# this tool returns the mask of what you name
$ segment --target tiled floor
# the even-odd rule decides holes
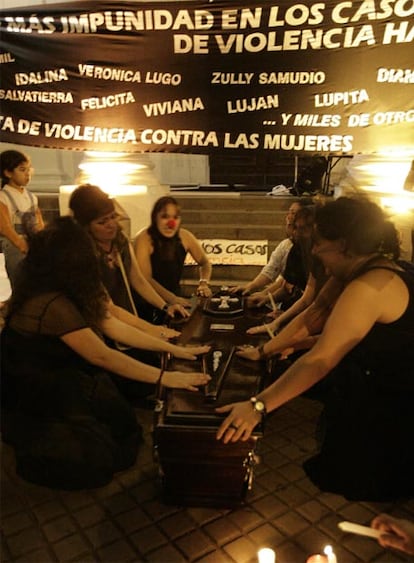
[[[304,563],[310,554],[321,553],[325,545],[332,544],[339,563],[370,562],[392,563],[414,560],[398,552],[383,550],[375,540],[344,534],[336,526],[340,520],[350,520],[367,525],[378,512],[385,511],[414,520],[414,500],[392,504],[354,503],[336,495],[320,493],[307,478],[301,466],[302,461],[311,455],[316,445],[313,437],[320,406],[318,402],[300,397],[268,417],[264,437],[259,443],[261,462],[257,467],[252,491],[248,494],[245,506],[229,510],[165,505],[161,500],[158,470],[152,454],[152,435],[153,413],[148,410],[137,410],[137,416],[145,431],[145,440],[134,467],[117,475],[111,484],[100,489],[77,492],[54,491],[27,483],[15,475],[13,450],[2,444],[1,503],[2,535],[1,562],[41,563],[70,561],[114,563],[132,562],[168,563],[191,562],[216,563],[256,563],[258,548],[268,546],[276,551],[278,563]],[[0,278],[0,301],[7,298],[10,290],[7,278],[3,274]]]
[[[153,416],[150,410],[137,410],[138,418],[145,429],[145,443],[133,468],[117,475],[112,484],[100,489],[77,492],[54,491],[24,482],[15,475],[13,451],[3,444],[2,483],[2,562],[33,562],[68,561],[120,563],[125,561],[170,563],[187,562],[220,563],[256,563],[258,548],[270,546],[277,552],[277,563],[304,563],[310,554],[321,553],[326,544],[332,544],[339,563],[368,562],[392,563],[411,560],[408,556],[382,549],[375,540],[342,533],[336,526],[340,520],[349,520],[366,524],[378,513],[382,511],[414,519],[414,500],[392,504],[381,504],[348,502],[343,497],[319,492],[306,477],[300,463],[315,450],[313,435],[320,404],[301,396],[269,416],[264,437],[260,442],[262,462],[257,468],[253,489],[248,495],[246,505],[235,509],[190,508],[166,505],[161,502],[157,467],[153,460],[151,430]]]

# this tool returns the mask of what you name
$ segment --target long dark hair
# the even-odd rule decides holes
[[[173,205],[176,207],[178,216],[180,213],[180,206],[175,198],[171,196],[163,196],[156,201],[151,212],[151,223],[148,228],[148,232],[152,240],[154,248],[154,252],[158,253],[163,258],[169,260],[174,259],[176,251],[176,244],[179,239],[179,229],[173,237],[164,237],[159,231],[157,227],[157,215],[165,209],[169,205]]]
[[[357,255],[366,255],[374,253],[378,253],[394,260],[398,260],[400,253],[399,238],[398,233],[393,223],[389,221],[384,212],[377,204],[365,197],[341,197],[318,208],[316,212],[315,222],[318,233],[327,240],[336,240],[343,239],[346,244],[346,250]]]
[[[307,276],[308,276],[312,268],[314,261],[311,250],[312,250],[312,230],[314,225],[315,217],[316,205],[310,204],[306,204],[297,211],[295,216],[294,225],[298,219],[304,221],[305,225],[310,231],[309,237],[300,237],[296,243],[300,249],[303,265]]]
[[[61,292],[76,306],[87,321],[95,328],[104,317],[106,308],[107,295],[101,282],[98,264],[91,239],[84,230],[70,216],[57,218],[44,229],[35,234],[30,241],[29,250],[25,258],[21,263],[9,307],[9,314],[16,310],[29,298],[51,291]]]
[[[8,183],[9,179],[5,176],[5,171],[11,172],[21,164],[29,161],[28,156],[23,153],[19,151],[13,150],[9,150],[1,152],[0,157],[1,183],[2,188]]]

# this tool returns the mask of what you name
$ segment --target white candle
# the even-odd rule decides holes
[[[271,306],[273,311],[276,311],[277,309],[277,307],[272,294],[271,292],[268,292],[268,295]]]
[[[337,563],[337,559],[335,554],[331,545],[327,545],[324,549],[324,553],[327,557],[328,563]]]
[[[342,531],[356,534],[374,538],[379,538],[382,532],[368,526],[364,526],[350,522],[346,521],[338,522],[338,526]]]
[[[258,563],[275,563],[276,559],[276,556],[275,551],[269,548],[263,548],[258,551]]]

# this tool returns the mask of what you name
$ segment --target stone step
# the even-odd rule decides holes
[[[258,194],[246,193],[210,192],[192,192],[174,191],[170,193],[179,203],[182,208],[182,212],[190,210],[204,210],[208,209],[213,210],[238,210],[247,212],[263,210],[269,212],[273,210],[276,212],[285,212],[289,207],[297,198],[293,196],[269,196],[264,193]]]
[[[197,192],[171,192],[171,194],[179,203],[181,207],[182,216],[185,217],[190,213],[195,212],[201,213],[209,210],[213,213],[225,213],[226,211],[251,214],[262,213],[271,216],[274,212],[276,220],[284,214],[292,203],[298,199],[292,196],[279,196],[275,197],[271,196],[252,194],[244,194],[220,193],[216,194]],[[35,192],[38,198],[40,209],[59,213],[59,199],[58,194]]]
[[[275,224],[262,224],[238,223],[232,224],[210,223],[190,223],[186,222],[184,226],[200,239],[218,238],[231,239],[256,240],[260,239],[281,240],[285,237],[285,231],[284,227],[273,225]]]
[[[180,191],[172,194],[180,204],[183,223],[199,240],[214,239],[247,240],[267,240],[269,245],[268,252],[268,258],[279,242],[285,238],[284,218],[289,207],[297,198],[290,196],[268,196],[264,193],[257,194],[239,193],[194,193]],[[244,265],[214,265],[211,282],[213,286],[217,288],[223,285],[234,285],[250,281],[260,273],[262,266]],[[197,286],[198,278],[198,268],[194,266],[186,266],[184,270],[183,283],[186,293],[194,291]]]
[[[202,224],[206,225],[211,224],[229,225],[233,223],[239,224],[264,225],[279,226],[283,224],[286,211],[282,210],[267,209],[263,210],[254,208],[255,209],[216,209],[212,210],[208,209],[188,209],[184,208],[181,213],[182,221],[183,226],[190,228],[189,224]]]
[[[184,226],[194,233],[200,240],[220,238],[234,240],[269,240],[269,256],[275,247],[285,236],[284,219],[287,209],[296,198],[289,196],[274,197],[263,194],[246,194],[220,193],[216,194],[186,193],[180,192],[174,195],[182,207],[181,212]]]

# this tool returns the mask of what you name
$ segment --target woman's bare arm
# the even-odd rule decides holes
[[[343,357],[363,339],[376,322],[393,322],[404,312],[408,302],[408,290],[401,280],[393,273],[376,270],[367,273],[351,283],[343,290],[332,311],[318,340],[311,350],[302,356],[275,382],[257,396],[265,403],[268,412],[272,411],[308,389],[328,374],[340,361]],[[258,421],[257,415],[248,402],[221,407],[218,411],[224,413],[230,412],[217,434],[218,440],[224,435],[231,423],[241,428],[231,436],[226,436],[226,441],[248,438]]]
[[[174,338],[179,336],[180,332],[162,325],[155,325],[146,321],[143,319],[116,305],[111,300],[108,304],[108,309],[113,316],[126,324],[145,332],[150,335],[156,337],[166,339]]]
[[[180,234],[181,234],[184,246],[198,265],[199,267],[199,272],[200,280],[205,280],[208,284],[211,278],[212,272],[212,266],[205,252],[197,238],[189,231],[186,229],[181,229]]]
[[[210,348],[209,346],[184,347],[175,345],[161,338],[155,337],[141,330],[134,328],[109,314],[101,323],[100,327],[104,334],[110,338],[123,344],[137,348],[159,352],[163,352],[170,353],[175,356],[186,359],[194,360],[197,354],[207,353]]]
[[[151,383],[156,383],[161,375],[159,369],[140,362],[119,351],[109,348],[90,328],[86,328],[67,333],[61,337],[63,342],[88,362],[111,372],[115,374],[129,379]],[[210,378],[209,376],[202,373],[192,373],[172,372],[168,371],[164,373],[162,381],[164,386],[171,387],[184,388],[193,391],[197,391],[197,386],[206,384]]]

